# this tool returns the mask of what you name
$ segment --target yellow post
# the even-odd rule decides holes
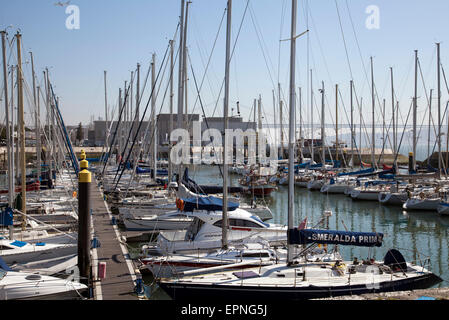
[[[78,190],[78,231],[78,266],[81,278],[81,281],[88,285],[91,273],[90,243],[91,229],[90,217],[91,205],[90,196],[91,174],[88,170],[88,161],[85,160],[85,155],[83,152],[81,156],[80,166]]]

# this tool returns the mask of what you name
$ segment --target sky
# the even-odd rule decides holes
[[[390,66],[394,71],[396,99],[400,102],[401,120],[406,118],[414,91],[414,50],[418,50],[420,64],[424,80],[418,80],[418,122],[427,118],[427,96],[431,88],[436,89],[436,42],[441,42],[442,68],[448,65],[448,0],[415,1],[395,0],[298,0],[297,34],[309,29],[309,33],[296,39],[296,85],[302,92],[301,113],[305,123],[311,121],[309,70],[312,69],[314,97],[313,115],[315,124],[320,122],[321,99],[318,90],[324,80],[326,124],[335,122],[335,84],[339,85],[341,96],[339,102],[339,122],[347,125],[349,121],[349,81],[353,79],[358,101],[363,98],[362,114],[366,123],[371,123],[370,57],[373,57],[376,92],[376,123],[382,123],[381,111],[382,99],[386,99],[386,117],[388,123],[391,116]],[[27,87],[31,87],[31,70],[28,51],[33,52],[38,84],[43,86],[42,71],[48,66],[52,84],[59,99],[61,112],[67,125],[88,124],[91,119],[105,118],[103,71],[107,70],[107,94],[110,115],[117,108],[118,92],[136,68],[137,63],[141,64],[141,87],[151,61],[152,53],[156,53],[156,72],[160,69],[170,40],[175,36],[180,13],[180,0],[74,0],[69,3],[79,8],[79,29],[67,29],[66,22],[72,15],[65,12],[66,7],[56,6],[57,0],[0,0],[0,30],[7,28],[9,40],[18,30],[22,33],[24,69]],[[232,7],[232,46],[234,50],[230,67],[230,114],[236,114],[237,100],[244,118],[249,120],[254,99],[262,97],[264,123],[273,123],[274,110],[272,93],[279,82],[285,105],[283,121],[288,122],[287,114],[289,81],[290,41],[282,41],[289,38],[291,22],[291,0],[234,0]],[[205,77],[200,93],[206,116],[223,115],[223,93],[219,95],[224,76],[226,20],[225,11],[227,0],[193,0],[189,7],[187,44],[190,57],[188,89],[188,111],[202,114],[194,81],[199,85]],[[168,69],[162,68],[160,89],[157,98],[157,110],[169,112],[168,96],[164,97],[168,82]],[[378,28],[368,29],[366,22],[371,20],[373,12],[366,10],[373,6],[378,9]],[[30,90],[26,91],[28,121],[32,108]],[[446,105],[448,94],[442,81],[442,109]],[[15,64],[16,50],[8,48],[9,63]],[[142,99],[143,107],[148,103],[149,91],[147,87]],[[178,68],[175,66],[175,111]],[[4,119],[3,107],[0,116]],[[175,45],[180,42],[177,35]],[[432,101],[436,107],[435,95]]]

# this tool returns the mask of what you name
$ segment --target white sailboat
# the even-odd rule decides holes
[[[28,273],[8,271],[0,269],[0,300],[58,300],[82,298],[81,294],[87,290],[87,286],[78,282],[58,278],[50,276]]]

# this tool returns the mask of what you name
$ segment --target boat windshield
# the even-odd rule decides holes
[[[261,220],[258,216],[253,215],[250,217],[260,223],[266,227],[269,227],[269,224],[266,223]]]
[[[0,269],[0,280],[2,280],[4,278],[7,273],[8,272],[2,269]]]

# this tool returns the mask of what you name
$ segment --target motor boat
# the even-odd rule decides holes
[[[142,251],[146,255],[163,255],[183,252],[184,253],[215,250],[222,247],[222,215],[223,200],[215,197],[209,197],[205,198],[178,199],[179,210],[194,219],[187,230],[163,231],[159,233],[156,244],[149,244],[142,246]],[[272,243],[284,243],[286,240],[286,226],[271,224],[262,221],[258,216],[240,208],[234,203],[228,201],[228,216],[229,224],[228,229],[228,240],[231,245],[236,242],[241,244],[250,237],[258,236]]]

